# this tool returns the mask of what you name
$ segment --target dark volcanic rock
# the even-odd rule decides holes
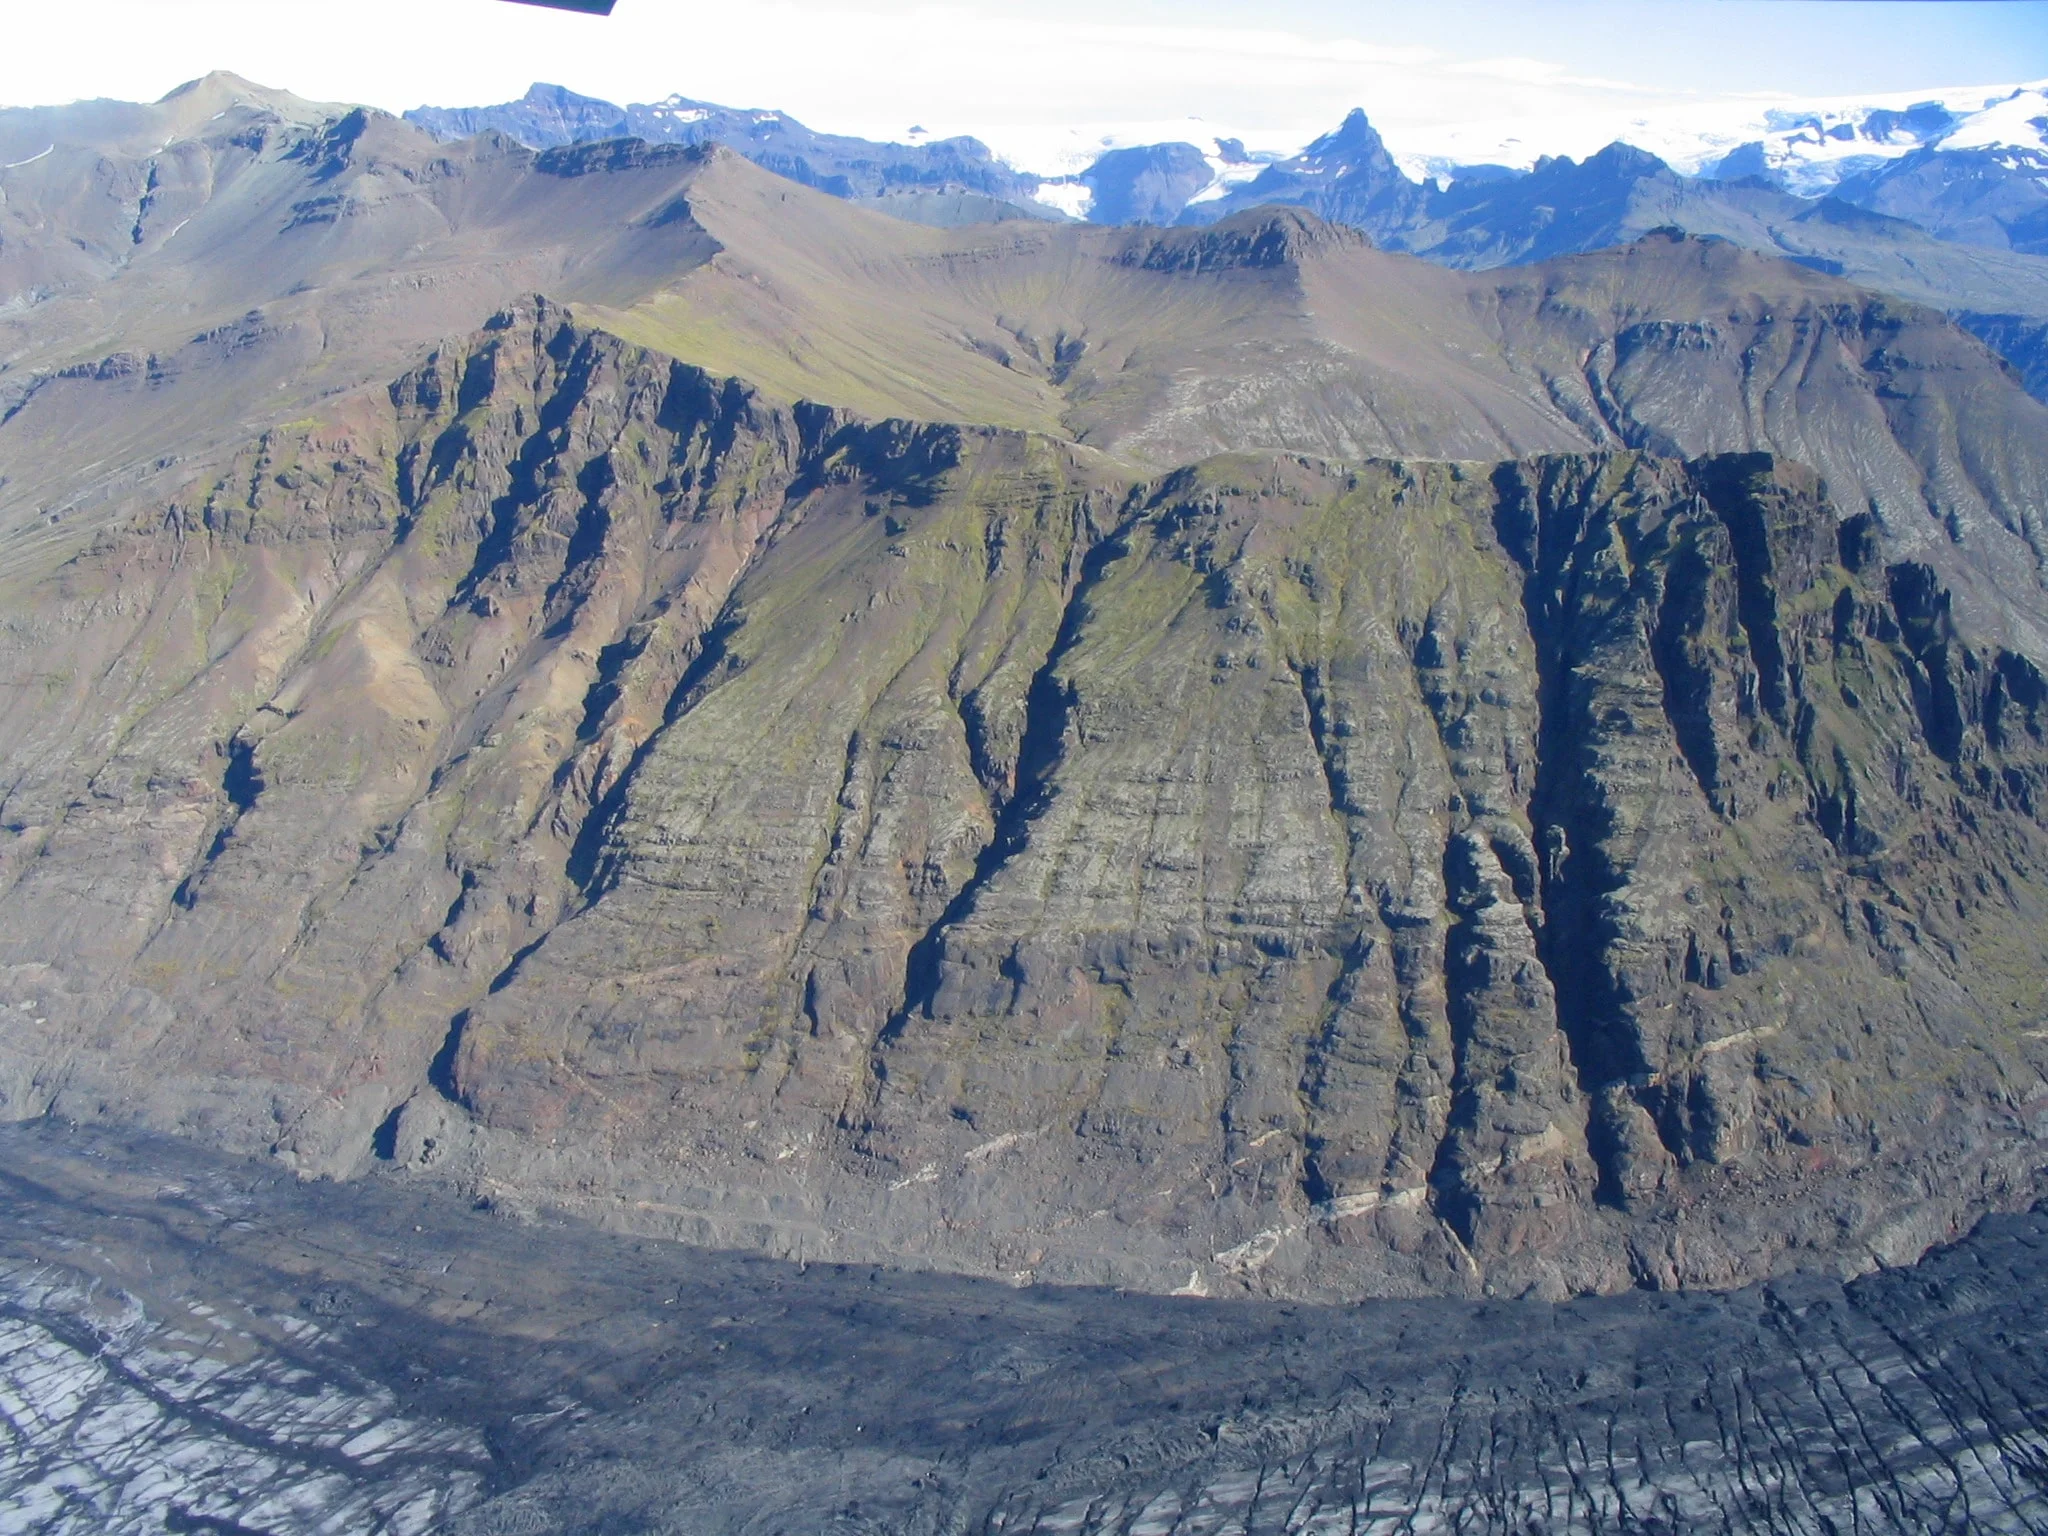
[[[1168,225],[1213,177],[1207,159],[1195,146],[1182,142],[1111,151],[1098,158],[1080,178],[1094,193],[1088,216],[1093,222],[1113,224],[1146,223]]]
[[[1850,237],[1901,241],[1896,221],[1834,203],[1809,212],[1799,266],[1661,226],[1623,248],[1479,275],[1392,254],[1302,206],[1241,210],[1203,229],[910,228],[769,175],[723,147],[613,138],[535,152],[489,134],[448,147],[387,116],[321,110],[217,78],[139,113],[0,114],[0,133],[105,132],[4,171],[0,494],[0,1108],[44,1127],[0,1133],[0,1527],[67,1530],[1283,1532],[1382,1529],[2042,1530],[2040,1217],[1997,1219],[1914,1270],[1880,1273],[2040,1195],[2048,1162],[2048,411],[1942,316],[1824,275]],[[1621,153],[1545,174],[1609,176],[1637,219],[1671,179]],[[1342,135],[1366,206],[1391,164],[1361,121]],[[182,1132],[216,1153],[65,1131],[84,1121]],[[641,1238],[492,1222],[491,1211],[575,1213]],[[1979,328],[2019,347],[2025,315],[1986,308]]]
[[[2015,147],[1962,150],[1923,149],[1841,182],[1833,195],[1863,207],[1913,221],[1945,239],[2048,256],[2048,155]]]
[[[1299,207],[1247,211],[1202,229],[912,228],[769,175],[725,148],[613,140],[535,152],[488,135],[448,147],[389,117],[260,100],[222,80],[150,112],[202,134],[177,196],[151,136],[83,192],[39,161],[3,173],[18,227],[107,264],[0,318],[26,349],[1,422],[0,963],[0,1089],[8,1113],[144,1122],[338,1177],[399,1164],[487,1197],[752,1249],[1202,1292],[1524,1294],[1702,1283],[1902,1259],[2038,1187],[2043,1122],[2044,411],[1981,346],[1935,314],[1721,242],[1661,230],[1619,250],[1477,275],[1393,255]],[[506,288],[538,269],[564,284],[577,312]]]
[[[801,1532],[1147,1536],[1451,1529],[1494,1536],[1622,1531],[1795,1535],[2037,1532],[2048,1519],[2048,1338],[2037,1296],[2048,1275],[2048,1216],[1999,1217],[1918,1265],[1847,1284],[1804,1275],[1728,1295],[1628,1296],[1573,1303],[1414,1301],[1332,1308],[1178,1300],[755,1259],[493,1218],[400,1183],[312,1184],[162,1142],[130,1144],[45,1131],[0,1133],[0,1372],[10,1434],[0,1444],[0,1524],[62,1536],[193,1531],[429,1530],[454,1535]]]

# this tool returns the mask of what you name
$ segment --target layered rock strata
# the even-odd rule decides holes
[[[1812,473],[1762,454],[1669,459],[1630,449],[1479,464],[1224,456],[1144,482],[1078,446],[1022,432],[889,422],[794,406],[588,329],[537,300],[442,348],[388,391],[283,428],[16,594],[7,703],[0,1083],[10,1116],[112,1114],[344,1175],[386,1161],[456,1179],[479,1194],[715,1243],[1184,1290],[1340,1294],[1736,1283],[1793,1262],[1900,1259],[2035,1185],[2044,1112],[2044,683],[2035,662],[1960,625],[1937,572],[1891,554],[1869,514],[1843,517]]]

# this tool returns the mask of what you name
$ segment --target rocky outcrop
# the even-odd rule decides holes
[[[1293,209],[1268,206],[1228,218],[1204,229],[1135,237],[1115,256],[1119,264],[1156,272],[1197,273],[1288,268],[1327,252],[1364,249],[1370,242],[1355,230]]]
[[[1080,178],[1090,193],[1088,212],[1091,222],[1110,224],[1171,224],[1191,198],[1208,186],[1215,177],[1207,157],[1193,144],[1177,142],[1111,150],[1099,156]]]
[[[1904,156],[1844,178],[1835,195],[1861,207],[1910,220],[1949,240],[2036,255],[2048,254],[2048,157],[2039,150],[2008,145],[1960,149],[1921,147]]]
[[[875,1118],[906,1172],[1009,1136],[1033,1159],[1046,1127],[1076,1126],[1092,1152],[1087,1180],[1064,1175],[1073,1204],[1117,1208],[1177,1182],[1181,1208],[1213,1221],[1220,1267],[1314,1275],[1324,1264],[1433,1256],[1445,1284],[1468,1259],[1573,1285],[1733,1275],[1778,1240],[1759,1208],[1708,1190],[1778,1160],[1796,1189],[1819,1076],[1852,1120],[1917,1097],[1855,1041],[1933,1056],[1966,1011],[2002,1018],[2015,1051],[2038,1003],[2024,955],[2032,898],[2002,917],[1996,947],[2016,957],[1997,1011],[1954,995],[1989,976],[1901,987],[1878,931],[1904,917],[1958,933],[1944,896],[1905,897],[1910,867],[1956,833],[1925,823],[1915,851],[1904,810],[1973,751],[2020,753],[1988,789],[2031,847],[2040,829],[2015,798],[2041,762],[2023,727],[1980,749],[1937,719],[1928,666],[1881,575],[1861,583],[1836,564],[1833,518],[1810,480],[1760,460],[1712,460],[1689,469],[1629,456],[1511,466],[1481,478],[1453,468],[1236,466],[1171,482],[1117,544],[1049,676],[1062,711],[1041,810],[940,940],[930,988],[880,1055]],[[1606,1224],[1615,1208],[1688,1226],[1682,1256]],[[1882,796],[1890,834],[1844,831],[1850,798]],[[1826,1154],[1885,1179],[1881,1151],[1834,1134]],[[2002,1091],[2015,1111],[2034,1089],[2015,1055]],[[1884,761],[1913,765],[1886,786],[1854,782]]]
[[[1226,456],[1143,482],[1053,438],[786,406],[526,301],[371,397],[279,430],[31,586],[9,622],[5,823],[0,1071],[8,1113],[133,1118],[334,1174],[396,1163],[483,1195],[727,1245],[1206,1292],[1542,1291],[1739,1282],[1786,1265],[1903,1258],[2036,1185],[2048,1024],[2040,966],[2048,693],[2035,662],[1958,619],[1941,575],[1838,510],[1814,474],[1766,454],[1661,457],[1634,447],[1479,464]]]
[[[2017,314],[1992,314],[1965,310],[1956,316],[1958,323],[1982,340],[2014,367],[2028,392],[2038,399],[2048,399],[2048,321]]]
[[[1315,139],[1296,156],[1268,165],[1251,180],[1207,202],[1189,207],[1186,222],[1199,223],[1262,205],[1289,204],[1306,207],[1323,217],[1377,235],[1404,228],[1425,215],[1430,203],[1430,187],[1410,180],[1398,165],[1362,109],[1353,109],[1336,129]]]
[[[793,473],[804,428],[738,388],[569,329],[544,304],[502,317],[475,349],[436,354],[395,386],[381,409],[262,439],[218,479],[58,573],[40,624],[17,639],[51,690],[13,710],[20,764],[9,794],[11,901],[66,914],[59,932],[18,930],[17,954],[61,959],[31,984],[57,1019],[133,1015],[136,1027],[88,1042],[106,1078],[143,1083],[176,1120],[239,1140],[305,1136],[333,1116],[352,1138],[375,1126],[377,1082],[425,1072],[453,997],[482,988],[531,923],[548,921],[585,806],[600,798],[666,700],[615,678],[627,653],[646,688],[684,673]],[[118,984],[124,964],[159,980],[146,996]],[[197,1035],[152,1033],[178,1015],[209,1020]],[[132,849],[132,862],[108,866],[102,843]]]

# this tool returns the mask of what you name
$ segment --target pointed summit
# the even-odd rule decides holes
[[[1391,169],[1394,163],[1381,137],[1362,108],[1353,108],[1336,129],[1317,138],[1303,151],[1302,159],[1341,159],[1356,165],[1379,162]]]
[[[1427,206],[1427,189],[1404,174],[1362,108],[1354,108],[1335,129],[1314,140],[1298,156],[1272,165],[1228,197],[1206,205],[1203,212],[1224,215],[1269,204],[1287,204],[1309,209],[1328,221],[1352,226],[1377,240],[1404,227]]]
[[[165,105],[195,93],[222,94],[234,94],[246,97],[268,96],[274,93],[230,71],[216,70],[174,87],[158,100],[157,105]]]

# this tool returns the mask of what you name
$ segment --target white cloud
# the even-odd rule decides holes
[[[614,100],[656,100],[675,92],[736,106],[781,108],[820,128],[898,139],[916,122],[934,134],[976,133],[1021,164],[1050,173],[1075,167],[1107,145],[1240,136],[1254,149],[1292,150],[1362,104],[1397,153],[1413,164],[1428,158],[1529,160],[1537,152],[1583,154],[1631,131],[1654,100],[1661,120],[1673,108],[1727,118],[1727,100],[1571,73],[1560,62],[1519,54],[1462,59],[1436,49],[1253,25],[1125,24],[1106,0],[1102,20],[1026,16],[976,5],[776,0],[717,6],[690,0],[624,0],[609,20],[481,0],[349,0],[345,6],[290,0],[70,0],[8,17],[0,68],[0,102],[29,103],[102,95],[144,100],[217,67],[318,100],[361,101],[386,108],[489,103],[520,95],[536,77]]]
[[[144,100],[218,67],[316,99],[363,101],[397,111],[420,103],[469,104],[511,98],[537,77],[615,100],[654,100],[675,91],[733,105],[783,107],[821,128],[899,136],[915,121],[936,132],[1015,138],[1022,153],[1077,124],[1125,143],[1137,127],[1202,118],[1276,147],[1292,147],[1363,103],[1384,124],[1456,118],[1501,102],[1499,82],[1467,76],[1434,50],[1257,27],[1038,20],[961,5],[849,7],[813,0],[723,6],[628,0],[605,21],[482,0],[351,0],[342,26],[335,7],[288,0],[75,0],[8,19],[8,45],[0,57],[0,100],[20,104],[101,95]],[[1558,91],[1535,63],[1519,88],[1547,98]]]

